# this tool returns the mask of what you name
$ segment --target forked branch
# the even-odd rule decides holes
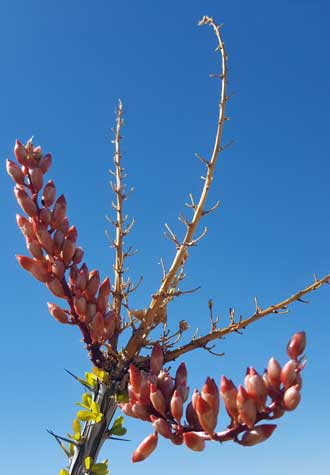
[[[194,213],[191,221],[187,225],[186,233],[182,242],[178,247],[174,258],[172,264],[163,279],[159,290],[153,295],[145,317],[137,331],[133,335],[126,346],[126,356],[129,360],[136,354],[143,345],[143,341],[154,326],[154,319],[163,302],[163,299],[174,280],[184,258],[187,248],[196,243],[194,237],[203,214],[209,190],[213,180],[214,172],[218,157],[221,151],[221,141],[223,128],[226,118],[225,113],[225,109],[227,98],[226,92],[227,88],[227,56],[220,30],[220,26],[216,25],[213,19],[205,16],[199,23],[199,25],[210,25],[215,33],[218,43],[217,49],[220,53],[222,70],[219,76],[221,79],[221,94],[219,106],[219,113],[215,140],[211,159],[205,163],[207,170],[202,191],[198,202],[193,209]]]

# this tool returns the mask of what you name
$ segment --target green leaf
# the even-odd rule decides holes
[[[127,433],[127,429],[123,427],[117,427],[112,429],[111,428],[110,432],[112,435],[121,436],[125,435]]]
[[[90,470],[91,466],[92,466],[93,462],[92,458],[89,456],[85,458],[85,468],[88,470]]]
[[[127,392],[123,392],[121,393],[117,393],[116,396],[116,402],[119,403],[128,403],[129,401],[129,397]]]
[[[78,411],[76,415],[79,420],[83,421],[87,421],[94,420],[95,417],[94,417],[92,412],[88,411],[85,411],[81,410],[82,411]]]
[[[91,405],[92,401],[92,397],[90,393],[84,393],[82,396],[82,400],[83,404],[89,408]]]
[[[72,428],[74,432],[74,434],[75,434],[79,433],[80,435],[81,429],[81,425],[79,419],[74,419],[72,423]]]
[[[95,401],[92,401],[90,407],[91,411],[96,413],[100,413],[100,408],[99,404]]]
[[[97,475],[106,475],[109,473],[108,466],[108,460],[106,460],[100,463],[93,464],[91,468],[92,474]]]

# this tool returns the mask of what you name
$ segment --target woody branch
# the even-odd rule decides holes
[[[194,239],[195,234],[203,214],[210,187],[212,183],[217,160],[222,149],[221,146],[223,127],[226,120],[225,112],[225,108],[227,100],[227,56],[220,30],[220,26],[216,25],[213,19],[209,17],[203,17],[199,25],[209,24],[213,29],[217,39],[218,43],[217,49],[220,53],[222,71],[220,76],[221,80],[221,94],[219,106],[219,113],[215,140],[212,155],[209,161],[204,160],[207,170],[204,180],[204,185],[198,202],[194,207],[194,213],[191,222],[185,221],[186,227],[186,233],[182,242],[177,245],[177,251],[170,268],[163,278],[162,283],[158,291],[153,295],[149,306],[145,316],[136,332],[134,332],[126,347],[126,355],[127,359],[131,359],[139,350],[143,345],[144,340],[150,331],[154,326],[154,320],[155,316],[162,305],[164,297],[167,295],[168,290],[175,279],[178,271],[180,267],[187,257],[187,249],[196,244],[199,238]],[[206,234],[203,231],[202,235]]]

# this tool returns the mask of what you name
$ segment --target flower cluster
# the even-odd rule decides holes
[[[257,424],[262,420],[272,420],[281,417],[285,412],[294,410],[300,402],[300,391],[302,386],[301,371],[304,366],[303,354],[306,343],[306,337],[304,331],[294,334],[288,345],[287,350],[290,360],[282,367],[274,358],[270,359],[267,368],[262,376],[252,367],[248,368],[243,385],[236,387],[232,381],[222,376],[219,389],[213,379],[208,377],[201,391],[195,390],[185,410],[185,421],[183,421],[184,405],[188,398],[187,371],[184,363],[181,363],[173,379],[167,370],[163,368],[164,361],[162,348],[159,344],[155,345],[151,354],[149,372],[144,371],[131,364],[129,371],[130,380],[128,388],[129,402],[120,405],[126,415],[152,423],[155,432],[147,437],[133,453],[133,462],[141,461],[150,455],[157,445],[159,434],[177,445],[185,444],[190,450],[203,451],[207,439],[221,442],[232,440],[244,446],[251,446],[259,443],[270,437],[276,427],[275,424]],[[220,401],[220,395],[230,419],[227,429],[221,432],[216,432]]]
[[[81,247],[77,246],[77,231],[75,226],[71,226],[67,217],[67,203],[63,194],[56,199],[56,188],[54,182],[50,180],[44,185],[44,176],[51,165],[52,159],[50,154],[43,155],[41,147],[34,147],[30,140],[25,146],[16,140],[14,152],[17,163],[7,159],[7,171],[15,183],[14,192],[18,203],[27,216],[17,215],[17,223],[26,240],[26,246],[32,257],[18,255],[17,259],[20,265],[37,279],[45,284],[52,294],[67,301],[70,309],[64,309],[53,303],[48,303],[48,307],[52,316],[61,323],[78,325],[83,334],[84,340],[92,355],[93,361],[98,367],[103,359],[103,355],[99,348],[105,342],[111,339],[115,332],[117,319],[114,311],[109,308],[108,301],[111,290],[108,276],[101,284],[98,270],[89,271],[87,265],[82,262],[84,253]]]

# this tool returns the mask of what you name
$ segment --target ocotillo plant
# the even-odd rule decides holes
[[[205,168],[204,183],[198,200],[189,194],[192,217],[179,216],[186,230],[181,240],[166,223],[166,236],[174,243],[176,250],[174,259],[168,268],[162,260],[163,276],[159,287],[152,295],[144,309],[131,309],[129,295],[139,287],[125,277],[124,261],[133,251],[124,247],[124,238],[131,230],[133,223],[128,224],[123,210],[126,197],[121,149],[123,118],[123,107],[120,100],[116,113],[116,126],[114,130],[114,180],[112,186],[115,197],[113,204],[115,235],[112,242],[115,250],[114,279],[111,285],[108,277],[101,280],[98,270],[90,270],[83,260],[84,252],[78,245],[78,233],[67,217],[67,204],[64,195],[57,196],[57,190],[52,179],[44,185],[44,177],[51,166],[52,157],[33,145],[31,140],[24,145],[17,140],[14,150],[16,162],[7,160],[7,171],[15,183],[15,196],[25,215],[17,215],[17,223],[24,236],[30,256],[16,256],[19,264],[45,285],[54,296],[62,300],[64,304],[48,303],[49,313],[61,324],[78,326],[94,369],[83,378],[73,375],[85,388],[79,410],[72,424],[72,433],[65,437],[50,432],[63,449],[68,459],[67,467],[60,470],[60,475],[105,475],[109,473],[107,460],[98,463],[98,455],[104,440],[125,436],[122,415],[113,420],[118,406],[126,415],[150,423],[151,434],[133,452],[133,462],[142,461],[155,450],[159,436],[194,451],[203,451],[206,443],[232,441],[243,446],[252,446],[270,438],[276,427],[273,421],[299,406],[302,384],[301,375],[305,362],[304,353],[306,337],[304,332],[298,332],[290,339],[287,349],[289,360],[283,365],[271,357],[262,376],[252,367],[248,368],[243,384],[238,386],[225,376],[221,377],[220,388],[209,375],[201,391],[195,390],[190,397],[185,363],[181,362],[175,374],[171,375],[166,364],[200,347],[214,354],[211,343],[232,332],[238,332],[254,322],[268,315],[284,312],[291,303],[299,300],[306,294],[330,281],[330,275],[317,279],[302,290],[282,301],[263,309],[257,304],[254,313],[246,318],[241,317],[237,320],[232,310],[228,326],[220,328],[209,300],[210,332],[181,344],[182,336],[188,328],[188,321],[180,321],[176,332],[172,333],[167,329],[169,303],[178,296],[195,290],[181,291],[185,265],[193,249],[206,234],[206,229],[197,237],[196,232],[203,216],[215,210],[219,203],[206,210],[206,203],[219,155],[227,147],[222,144],[222,132],[226,121],[227,87],[227,55],[222,37],[221,26],[205,15],[199,24],[210,26],[214,31],[221,60],[221,70],[217,76],[221,84],[219,110],[214,147],[210,159],[198,156]],[[230,420],[221,431],[217,430],[217,422],[221,398]],[[128,343],[120,350],[119,342],[122,335],[129,332]],[[161,331],[158,340],[151,339],[151,332],[159,327]],[[150,350],[150,356],[142,356],[141,350]]]

